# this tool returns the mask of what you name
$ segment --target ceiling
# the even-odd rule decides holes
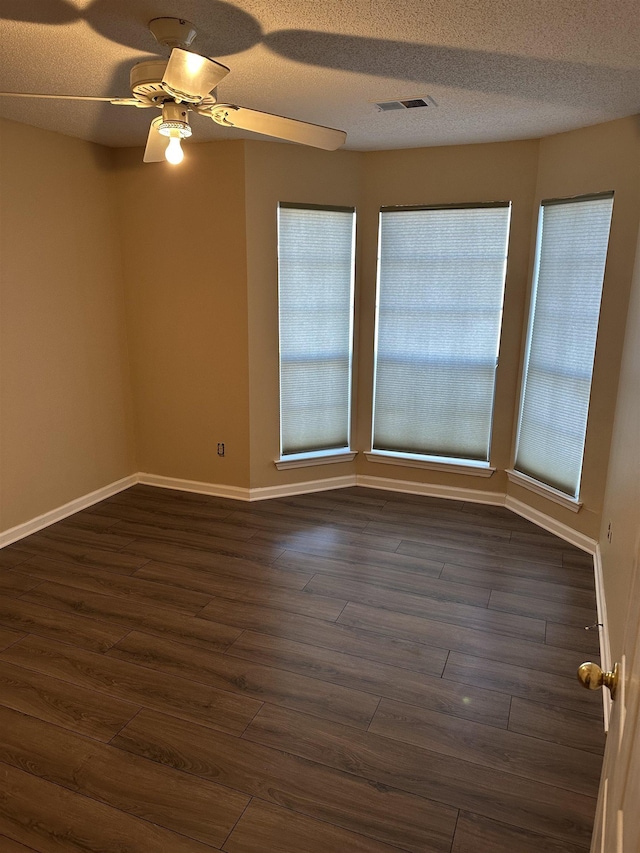
[[[199,33],[191,49],[222,61],[232,71],[218,86],[218,100],[347,130],[346,149],[363,150],[458,144],[539,137],[640,112],[640,25],[637,0],[339,0],[238,0],[234,4],[217,0],[0,0],[1,65],[0,91],[127,97],[130,66],[139,59],[169,54],[155,42],[147,28],[148,20],[162,16],[183,17],[194,23]],[[144,145],[153,111],[88,102],[0,98],[0,116],[115,147]],[[254,136],[217,126],[208,118],[193,116],[194,141]],[[429,96],[434,103],[423,109],[380,112],[373,102]]]

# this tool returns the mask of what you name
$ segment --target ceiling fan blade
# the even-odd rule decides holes
[[[229,68],[206,57],[180,48],[174,48],[172,52],[163,77],[162,86],[172,97],[190,103],[197,103],[204,99],[229,72]]]
[[[224,126],[230,126],[282,139],[328,150],[335,150],[346,141],[346,133],[343,131],[233,105],[217,105],[211,109],[211,117],[218,123]]]
[[[169,141],[166,136],[160,134],[158,128],[162,121],[162,117],[160,115],[151,122],[143,159],[144,162],[160,162],[165,160],[165,152]]]
[[[50,99],[77,100],[105,102],[117,102],[123,100],[118,98],[110,97],[103,97],[83,96],[60,94],[42,94],[26,93],[4,92],[0,92],[0,97],[12,97],[27,98]]]

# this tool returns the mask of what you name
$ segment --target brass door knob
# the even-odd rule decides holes
[[[598,664],[591,662],[584,662],[578,669],[577,673],[578,679],[585,688],[592,690],[599,689],[604,685],[610,690],[612,699],[614,700],[619,677],[619,664],[615,663],[612,671],[604,672]]]

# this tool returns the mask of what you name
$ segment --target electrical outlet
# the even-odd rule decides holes
[[[612,541],[612,523],[610,522],[608,523],[607,534],[607,539],[610,544]]]
[[[217,446],[217,452],[218,456],[223,457],[224,457],[225,453],[225,447],[224,443],[218,443]]]

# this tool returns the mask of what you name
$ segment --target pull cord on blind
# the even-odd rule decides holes
[[[579,494],[597,332],[613,202],[613,194],[557,202],[543,202],[540,209],[535,269],[519,421],[515,469],[574,498]]]
[[[501,324],[511,204],[503,204],[449,208],[382,210],[380,219],[373,439],[373,450],[378,450],[488,462],[496,369]]]
[[[325,209],[280,205],[278,219],[278,268],[279,292],[281,455],[349,448],[352,357],[355,214],[353,209]]]

